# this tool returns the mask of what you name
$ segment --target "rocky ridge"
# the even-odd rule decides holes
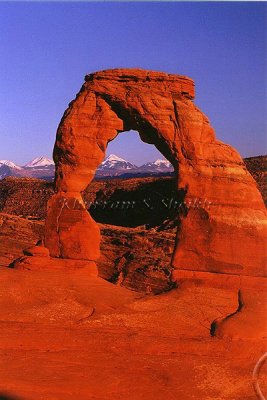
[[[259,189],[264,200],[265,205],[267,205],[267,157],[266,155],[262,155],[260,156],[251,157],[243,159],[248,170],[251,174],[255,180]]]

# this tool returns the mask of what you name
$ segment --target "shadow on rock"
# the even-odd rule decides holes
[[[24,400],[21,398],[19,398],[16,396],[5,393],[0,393],[0,400]]]

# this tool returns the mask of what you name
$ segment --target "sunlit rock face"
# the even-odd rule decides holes
[[[86,75],[82,88],[65,112],[58,128],[54,150],[54,159],[56,166],[56,194],[49,201],[46,223],[46,245],[53,257],[95,260],[99,257],[100,234],[97,225],[89,215],[80,194],[92,180],[96,170],[104,158],[107,146],[121,131],[137,130],[142,141],[153,144],[173,165],[177,175],[177,191],[184,205],[182,214],[177,208],[177,217],[179,224],[172,262],[175,270],[185,269],[246,275],[264,276],[264,235],[266,227],[266,215],[263,202],[254,180],[248,172],[240,156],[232,147],[217,140],[208,119],[194,104],[194,82],[187,77],[137,69],[113,69]]]

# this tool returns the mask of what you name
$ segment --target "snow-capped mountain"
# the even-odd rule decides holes
[[[9,160],[0,160],[0,179],[10,176],[16,177],[23,176],[23,168],[17,165],[13,162]]]
[[[43,156],[34,159],[28,163],[23,167],[28,168],[37,168],[41,167],[41,168],[50,166],[54,166],[54,164],[53,160],[49,159],[50,158],[44,157]]]
[[[136,166],[129,162],[113,154],[111,154],[102,162],[99,168],[100,169],[123,169],[127,170],[137,168]]]
[[[164,159],[160,159],[156,160],[153,164],[154,164],[158,167],[171,168],[173,168],[171,163],[168,160]]]
[[[21,169],[10,167],[9,165],[2,163],[4,164],[0,164],[0,180],[10,176],[14,177],[18,177],[23,176]]]
[[[145,172],[171,172],[173,171],[173,167],[171,163],[168,160],[164,159],[157,159],[157,160],[153,162],[149,162],[139,167],[139,170],[141,170]]]
[[[54,162],[50,159],[46,157],[38,157],[28,163],[24,166],[19,166],[12,161],[8,160],[0,160],[0,179],[8,177],[31,177],[52,180],[54,176],[55,171],[55,167]]]
[[[102,162],[96,172],[96,176],[101,178],[117,176],[143,176],[168,173],[173,171],[173,168],[170,162],[165,159],[158,159],[153,162],[149,162],[139,167],[120,157],[114,154],[111,154]],[[11,176],[14,177],[29,177],[50,180],[54,179],[55,169],[55,165],[52,159],[44,156],[33,159],[24,166],[20,166],[9,160],[0,160],[0,179]]]
[[[11,161],[9,160],[0,160],[0,167],[4,165],[5,165],[11,168],[18,169],[16,170],[21,170],[22,168]]]
[[[54,178],[55,170],[55,166],[54,161],[44,156],[42,156],[34,159],[28,163],[23,168],[27,176],[37,178],[51,180]]]
[[[117,176],[122,174],[126,172],[132,171],[137,169],[137,167],[133,164],[113,154],[111,154],[102,162],[97,171],[96,176]]]
[[[138,167],[126,160],[117,156],[118,155],[110,154],[102,163],[96,172],[96,177],[121,176],[134,176],[159,174],[173,172],[173,168],[170,162],[165,159],[158,159],[152,162],[147,163]]]

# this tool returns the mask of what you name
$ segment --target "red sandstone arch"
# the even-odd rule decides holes
[[[138,131],[142,140],[155,145],[174,166],[177,173],[177,190],[183,191],[186,202],[198,198],[203,204],[197,208],[189,208],[187,215],[183,219],[179,230],[173,255],[173,265],[175,269],[185,269],[260,276],[264,276],[264,237],[266,216],[263,202],[254,180],[248,172],[239,154],[231,147],[217,140],[208,119],[193,103],[194,93],[194,82],[186,77],[136,69],[114,69],[87,75],[80,91],[65,112],[58,128],[54,152],[56,167],[55,183],[57,192],[49,201],[46,225],[45,243],[53,257],[94,260],[99,256],[100,233],[97,225],[86,210],[80,193],[91,181],[97,168],[104,158],[108,143],[116,137],[119,132],[133,129]]]

